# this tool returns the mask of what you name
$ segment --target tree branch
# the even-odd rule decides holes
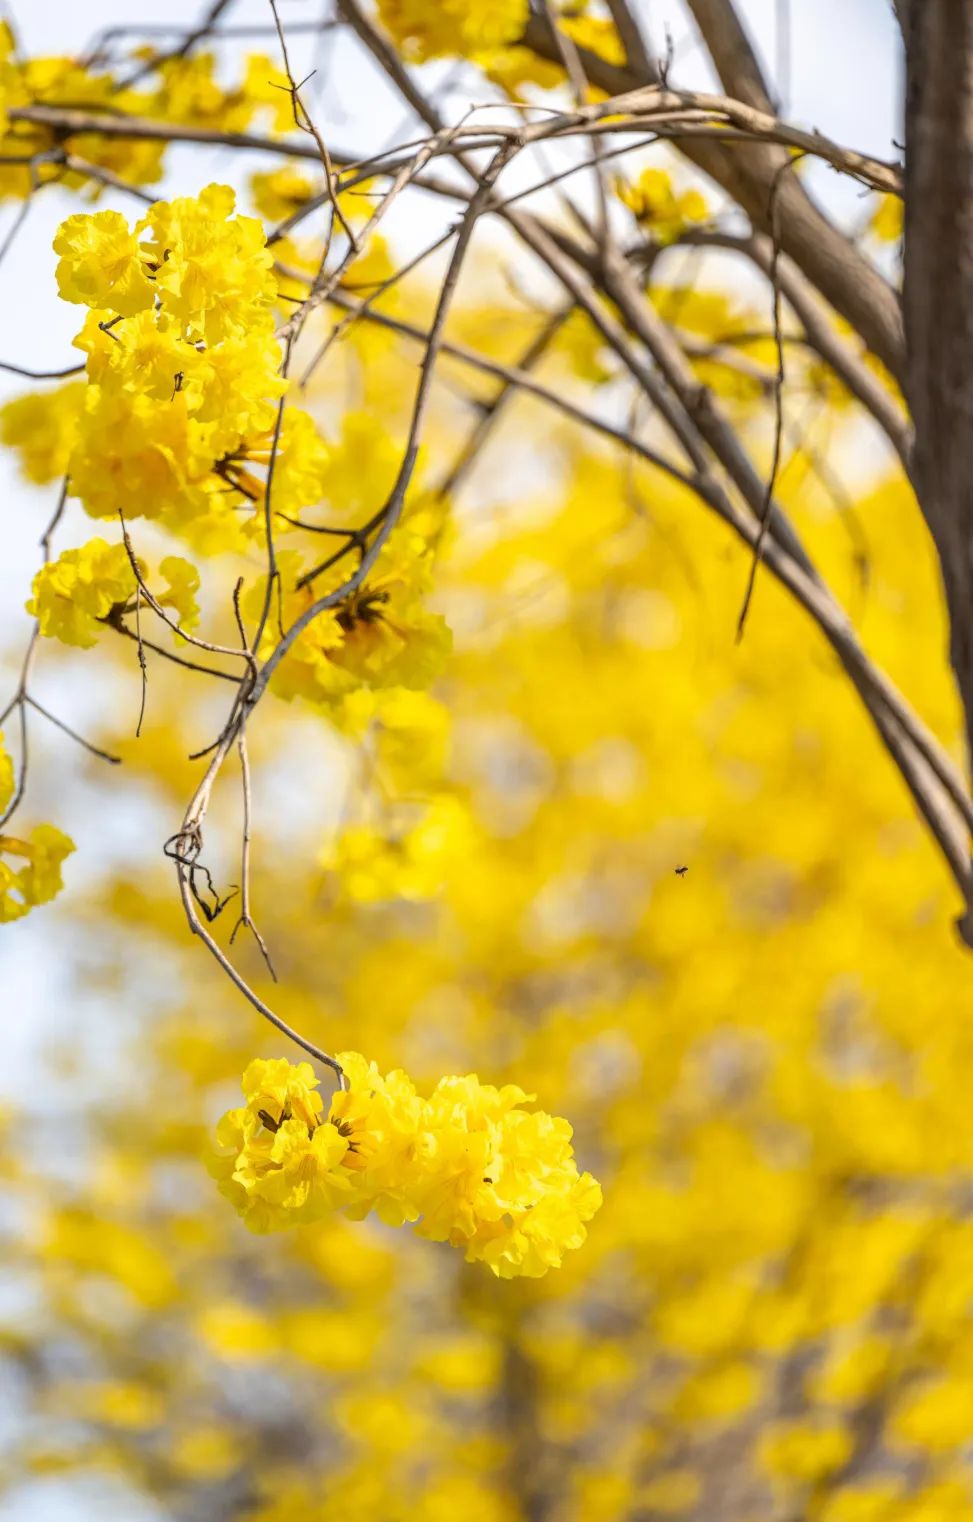
[[[780,186],[779,203],[781,246],[825,299],[856,328],[866,343],[901,384],[904,371],[903,325],[897,297],[888,283],[816,206],[797,179],[789,175]],[[771,232],[770,199],[773,179],[781,160],[781,150],[760,147],[728,146],[689,138],[678,144],[683,155],[717,182],[747,214],[757,231]],[[612,97],[658,82],[658,75],[642,76],[629,66],[619,67],[582,48],[578,52],[589,80]],[[556,43],[543,16],[531,15],[523,37],[524,43],[546,60],[558,62]]]

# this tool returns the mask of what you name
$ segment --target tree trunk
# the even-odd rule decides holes
[[[914,477],[922,509],[939,554],[950,621],[950,654],[965,712],[968,743],[973,735],[973,0],[925,0],[907,5],[898,2],[906,44],[906,184],[904,301],[907,348],[907,393],[915,427]]]

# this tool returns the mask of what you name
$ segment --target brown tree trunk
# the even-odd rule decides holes
[[[915,427],[914,477],[920,502],[939,554],[950,620],[950,654],[964,707],[968,740],[973,734],[973,0],[924,0],[906,5],[897,3],[906,43],[906,187],[904,300],[907,349],[907,392]]]

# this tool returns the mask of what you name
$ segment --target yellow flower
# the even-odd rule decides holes
[[[54,250],[62,256],[55,271],[61,297],[68,301],[111,310],[126,317],[152,307],[156,295],[144,268],[144,257],[136,236],[121,213],[113,210],[90,214],[74,214],[61,223],[54,240]]]
[[[516,40],[523,33],[528,17],[528,0],[443,0],[438,5],[431,0],[379,0],[379,15],[384,26],[409,58],[420,60],[447,55],[473,56],[490,52]]]
[[[55,561],[46,563],[35,576],[27,611],[37,618],[41,634],[87,649],[96,643],[100,623],[113,609],[127,606],[136,593],[137,582],[126,547],[97,538],[76,549],[64,551]],[[181,626],[191,630],[199,616],[195,596],[200,581],[198,570],[183,557],[167,556],[160,563],[160,572],[167,585],[155,595],[161,606],[173,609]],[[146,580],[145,566],[139,561],[140,575]]]
[[[285,134],[294,130],[295,120],[289,79],[271,59],[263,54],[252,54],[247,57],[245,75],[242,87],[242,94],[254,115],[269,116],[271,129],[275,134]]]
[[[153,272],[162,310],[177,320],[185,336],[211,343],[272,323],[271,305],[277,289],[262,223],[252,218],[232,215],[236,201],[232,188],[212,183],[195,196],[155,203],[138,229],[146,234],[142,253]]]
[[[51,390],[29,393],[13,399],[0,409],[0,442],[17,450],[20,456],[22,472],[29,481],[42,485],[64,477],[74,442],[85,393],[84,381],[70,381]]]
[[[258,328],[230,336],[198,353],[192,376],[199,398],[192,402],[193,415],[200,423],[213,425],[209,444],[216,455],[224,456],[244,447],[245,441],[272,431],[276,420],[278,398],[286,391],[286,382],[280,374],[281,348],[273,334]],[[283,467],[286,448],[294,435],[296,417],[306,415],[288,408],[282,432],[279,464]]]
[[[644,170],[635,184],[616,179],[616,191],[620,199],[633,213],[639,222],[647,224],[656,240],[664,244],[674,241],[686,227],[706,221],[710,214],[708,204],[700,192],[693,190],[677,193],[674,188],[671,175],[660,169],[649,168]]]
[[[590,1174],[579,1175],[572,1155],[570,1126],[560,1118],[519,1108],[529,1097],[513,1084],[499,1090],[471,1076],[441,1080],[431,1099],[424,1137],[423,1176],[418,1196],[422,1211],[418,1234],[464,1247],[468,1261],[485,1261],[498,1277],[539,1276],[561,1263],[564,1251],[581,1245],[586,1238],[585,1225],[601,1205],[601,1190]]]
[[[184,558],[176,556],[167,556],[161,560],[159,569],[168,586],[157,598],[160,605],[174,610],[180,626],[188,632],[193,630],[198,622],[199,612],[196,595],[200,585],[200,576],[197,568]]]
[[[296,640],[272,679],[273,690],[281,697],[289,700],[301,696],[312,702],[327,703],[337,698],[352,685],[329,658],[343,637],[334,611],[325,611],[314,619]],[[285,628],[296,620],[315,599],[310,589],[299,590],[294,586],[302,570],[300,555],[286,550],[278,554],[278,569],[281,580],[281,611]],[[241,603],[246,616],[255,619],[261,615],[266,595],[266,577],[249,588]],[[275,643],[276,618],[273,627],[268,629],[259,654],[266,657]]]
[[[120,87],[111,75],[85,65],[73,57],[55,56],[15,59],[1,43],[0,53],[7,52],[6,64],[0,63],[0,93],[13,105],[37,104],[82,109],[88,107],[136,117],[153,114],[151,93]],[[80,157],[123,178],[127,183],[142,184],[156,182],[161,176],[166,143],[104,136],[98,133],[71,132],[66,143]],[[53,162],[35,162],[33,175],[26,165],[12,163],[0,168],[0,195],[28,197],[35,185],[54,181],[93,200],[101,194],[102,186],[86,174],[67,171]],[[56,129],[35,123],[18,122],[5,139],[5,150],[19,159],[44,154],[64,141]]]
[[[326,1117],[310,1065],[255,1061],[244,1074],[245,1107],[227,1112],[219,1123],[209,1166],[221,1189],[253,1231],[267,1231],[317,1220],[338,1208],[357,1220],[374,1210],[388,1225],[416,1222],[419,1235],[464,1247],[468,1261],[485,1261],[498,1276],[540,1276],[585,1240],[585,1225],[601,1204],[601,1189],[589,1174],[578,1175],[570,1145],[571,1128],[561,1119],[519,1108],[528,1096],[514,1084],[500,1089],[480,1084],[475,1076],[442,1079],[429,1101],[422,1101],[405,1072],[382,1073],[357,1052],[338,1054],[348,1088],[334,1092]]]
[[[218,1150],[208,1161],[223,1190],[252,1230],[264,1231],[318,1217],[336,1208],[351,1192],[350,1172],[340,1168],[348,1150],[348,1141],[337,1127],[321,1123],[322,1100],[317,1090],[318,1081],[308,1062],[293,1066],[285,1061],[253,1061],[242,1078],[246,1107],[226,1113],[217,1129]]]
[[[242,1087],[250,1108],[259,1116],[262,1111],[270,1114],[272,1119],[278,1124],[285,1118],[294,1116],[311,1129],[318,1123],[324,1103],[317,1089],[319,1082],[310,1063],[302,1062],[295,1066],[282,1059],[256,1060],[250,1063],[243,1076]]]
[[[301,696],[318,705],[339,706],[355,689],[424,688],[436,678],[451,647],[451,634],[443,618],[424,609],[424,596],[429,583],[431,554],[424,538],[401,527],[384,548],[362,585],[334,608],[318,615],[298,637],[272,679],[274,690],[285,699]],[[347,580],[352,562],[344,561],[310,586],[297,587],[303,566],[298,555],[287,552],[277,557],[283,587],[282,612],[285,627],[294,622],[312,603]],[[306,474],[296,465],[289,472],[282,449],[283,495],[305,496],[315,478],[313,470]],[[243,604],[250,616],[258,616],[264,597],[265,580],[251,588]],[[274,628],[268,628],[260,654],[267,655],[276,641]],[[277,504],[277,472],[275,468],[272,503]],[[304,480],[299,492],[294,485]]]
[[[157,71],[160,84],[147,112],[159,120],[202,126],[226,132],[243,132],[250,124],[254,114],[254,103],[248,99],[242,86],[224,90],[216,77],[214,53],[197,52],[189,56],[182,56],[163,60]]]
[[[356,1200],[348,1206],[348,1214],[360,1219],[373,1209],[387,1224],[398,1225],[415,1220],[418,1211],[409,1188],[415,1168],[418,1132],[423,1116],[423,1105],[409,1077],[398,1069],[383,1077],[375,1066],[353,1051],[337,1054],[349,1088],[333,1095],[328,1120],[348,1139],[349,1151],[344,1163],[355,1173]]]
[[[37,618],[41,634],[87,649],[96,643],[98,624],[116,605],[124,605],[136,591],[136,579],[124,544],[111,545],[97,537],[80,548],[62,552],[56,561],[48,562],[34,577],[31,598],[26,605],[27,611]]]
[[[142,313],[106,332],[104,311],[93,311],[74,343],[88,354],[89,385],[70,464],[72,484],[94,517],[124,510],[130,516],[168,516],[180,523],[212,506],[212,496],[238,489],[242,498],[256,504],[264,485],[247,467],[252,458],[266,463],[280,395],[287,386],[280,374],[281,347],[261,322],[254,331],[236,333],[206,347],[183,337],[175,320],[155,311]],[[284,426],[279,462],[287,491],[290,445],[303,423],[324,450],[307,415],[296,413]],[[291,491],[306,483],[307,465]],[[306,438],[301,440],[305,459],[311,452]]]
[[[904,204],[901,197],[889,194],[879,197],[869,223],[869,229],[874,236],[882,242],[897,243],[901,240],[903,234]]]
[[[298,408],[287,408],[280,432],[278,452],[274,465],[272,488],[272,505],[275,511],[292,517],[319,501],[324,491],[324,483],[331,452],[310,415]],[[268,436],[265,441],[268,461],[272,437]],[[255,457],[260,458],[259,445]]]
[[[320,181],[315,182],[306,170],[291,162],[269,172],[257,173],[251,176],[250,185],[252,198],[261,216],[272,222],[282,222],[320,190]]]
[[[622,65],[625,61],[625,50],[614,24],[606,18],[567,14],[560,19],[560,27],[578,47],[589,51],[615,65]]]
[[[35,827],[28,840],[0,834],[0,923],[22,918],[32,907],[52,900],[63,886],[61,867],[64,860],[75,848],[73,842],[53,825],[43,824]],[[21,867],[14,867],[5,857],[11,857],[24,863]]]
[[[120,324],[110,325],[110,312],[98,308],[89,314],[84,326],[73,343],[88,354],[87,369],[89,381],[116,392],[125,389],[141,393],[157,402],[168,402],[178,392],[188,399],[199,386],[194,376],[201,358],[195,346],[183,340],[175,324],[161,320],[155,310],[145,310]]]
[[[116,518],[120,509],[130,517],[167,518],[177,525],[206,510],[213,463],[212,426],[197,423],[190,415],[186,399],[180,391],[167,403],[130,390],[90,385],[69,465],[72,492],[81,498],[86,511],[93,517]]]
[[[16,783],[14,766],[13,761],[6,748],[2,731],[0,731],[0,814],[6,809],[14,792]]]
[[[425,611],[424,597],[428,589],[431,560],[424,540],[402,528],[386,545],[362,585],[338,609],[337,620],[344,637],[332,656],[334,663],[362,683],[374,687],[425,688],[436,678],[451,648],[451,634],[443,617]]]
[[[15,44],[11,27],[7,21],[1,21],[0,26],[0,133],[5,133],[8,125],[8,102],[15,98],[17,82],[17,70],[14,63]]]

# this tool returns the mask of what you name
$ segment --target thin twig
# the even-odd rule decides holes
[[[0,370],[9,373],[31,380],[57,380],[75,376],[83,373],[86,367],[84,363],[52,371],[37,371],[14,364],[10,362],[0,361]]]
[[[360,310],[347,316],[334,326],[310,360],[299,380],[299,386],[304,389],[315,371],[335,342],[340,341],[346,331],[370,310],[371,306],[398,283],[455,236],[458,227],[450,227],[439,237],[381,282],[376,287],[362,303]]]
[[[113,765],[121,764],[122,758],[107,751],[95,745],[86,739],[65,722],[41,704],[33,695],[26,693],[23,700],[42,716],[73,739],[93,755]]]
[[[136,583],[135,604],[136,638],[139,664],[141,676],[141,696],[139,714],[135,732],[136,738],[140,737],[141,729],[146,707],[147,693],[147,664],[142,640],[141,621],[141,607],[142,591],[141,580]]]
[[[143,62],[125,78],[115,81],[113,89],[116,93],[126,90],[158,70],[167,63],[177,61],[187,56],[197,43],[210,36],[216,23],[232,2],[232,0],[213,0],[199,24],[185,35],[181,43],[163,54],[155,54]]]
[[[300,88],[291,69],[286,39],[277,8],[277,0],[268,0],[280,44],[284,67],[289,83],[295,127],[312,137],[318,150],[325,177],[325,186],[333,217],[339,223],[353,250],[357,252],[359,245],[356,235],[341,210],[335,184],[335,174],[330,152],[320,132],[300,98]],[[330,236],[326,238],[322,262],[322,269],[327,258]]]
[[[119,517],[125,548],[138,589],[151,609],[176,635],[187,643],[206,652],[244,660],[252,671],[256,665],[252,652],[246,648],[236,648],[207,641],[186,631],[167,611],[154,595],[146,583],[133,548],[123,510],[119,509]]]
[[[760,515],[760,526],[748,575],[748,579],[736,629],[736,643],[741,642],[756,582],[756,578],[768,529],[780,463],[784,428],[785,351],[782,330],[779,266],[781,256],[778,193],[781,178],[792,168],[793,159],[778,169],[772,182],[770,216],[772,232],[772,254],[770,270],[773,330],[776,353],[776,367],[773,390],[774,414],[774,427],[771,462],[764,501]]]
[[[250,854],[252,809],[249,759],[245,733],[241,733],[237,743],[241,769],[243,816],[241,854],[241,909],[239,917],[229,939],[231,946],[239,930],[245,928],[250,930],[262,955],[272,979],[276,983],[277,975],[264,939],[250,913]]]
[[[239,677],[231,672],[189,660],[178,653],[143,637],[141,642],[144,649],[186,669],[201,675],[209,676],[239,685]],[[105,616],[102,622],[125,638],[135,641],[137,637],[134,631],[125,626],[120,610]]]

